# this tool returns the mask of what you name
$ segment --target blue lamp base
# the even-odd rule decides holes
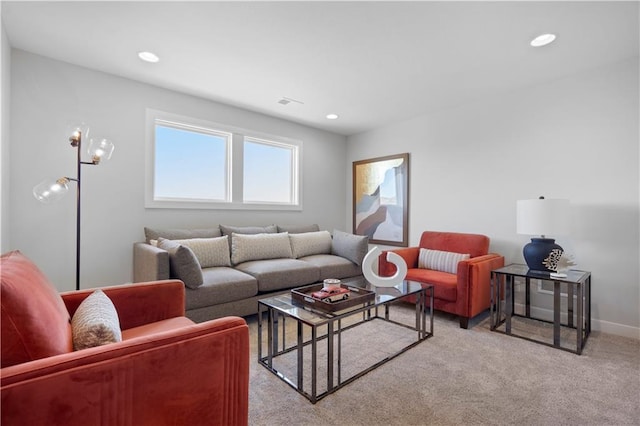
[[[553,249],[558,249],[563,251],[562,247],[555,243],[555,239],[547,238],[532,238],[530,243],[526,244],[523,249],[523,255],[529,269],[536,272],[554,273],[557,271],[546,268],[548,267],[543,264],[544,260],[548,258]]]

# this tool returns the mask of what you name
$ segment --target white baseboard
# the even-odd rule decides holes
[[[592,330],[597,330],[602,332],[635,339],[640,341],[640,328],[617,323],[594,319],[592,317]]]
[[[635,327],[617,323],[592,318],[592,330],[630,338],[640,340],[640,327]],[[533,317],[543,319],[549,321],[553,321],[553,310],[536,307],[531,307],[531,314]],[[514,307],[516,312],[520,314],[524,313],[525,305],[516,303]],[[561,313],[561,321],[566,323],[567,317],[566,311]],[[574,315],[576,310],[574,306]]]

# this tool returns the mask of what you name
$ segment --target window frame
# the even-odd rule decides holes
[[[145,208],[182,209],[249,210],[302,211],[302,152],[303,144],[301,140],[272,135],[247,129],[221,124],[205,120],[148,108],[146,114],[145,191]],[[225,201],[194,200],[188,199],[154,199],[155,177],[155,125],[169,122],[170,127],[192,131],[202,130],[202,133],[215,135],[224,134],[232,134],[227,154],[227,193],[229,198]],[[293,199],[291,203],[243,202],[244,148],[244,140],[249,140],[279,146],[287,147],[293,150],[292,167],[292,181],[290,191]]]

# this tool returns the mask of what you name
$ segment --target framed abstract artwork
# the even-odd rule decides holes
[[[387,156],[353,162],[353,232],[358,235],[368,235],[370,243],[408,247],[408,194],[409,172],[409,153]]]

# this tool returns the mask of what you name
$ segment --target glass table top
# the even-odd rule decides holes
[[[259,304],[263,305],[295,318],[309,324],[318,325],[330,320],[336,319],[364,309],[366,305],[357,305],[335,312],[328,312],[298,303],[292,300],[291,293],[289,292],[259,300]],[[375,300],[368,306],[371,308],[388,303],[406,296],[419,293],[425,287],[431,286],[412,281],[404,281],[398,285],[393,287],[376,287],[367,282],[364,278],[342,283],[351,287],[363,288],[375,292]]]
[[[527,265],[521,264],[511,264],[504,267],[491,271],[496,274],[501,274],[512,275],[521,277],[563,282],[576,283],[582,282],[591,275],[589,272],[580,270],[571,270],[567,271],[567,277],[550,277],[549,273],[535,271],[529,269]]]

